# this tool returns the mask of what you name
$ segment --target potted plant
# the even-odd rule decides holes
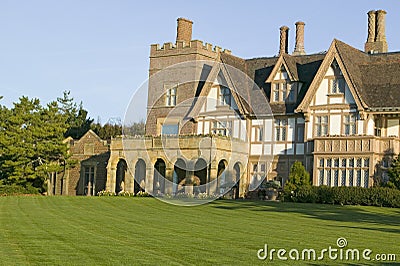
[[[280,182],[278,181],[273,180],[263,181],[262,187],[265,191],[265,195],[266,199],[271,200],[277,200],[278,194],[279,196],[279,191],[278,191],[281,187]]]

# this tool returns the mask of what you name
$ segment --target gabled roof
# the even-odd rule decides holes
[[[332,64],[334,60],[336,60],[342,72],[346,82],[348,85],[357,105],[360,110],[366,107],[365,103],[363,102],[357,89],[360,83],[359,78],[359,72],[356,66],[350,63],[352,59],[356,62],[363,56],[362,52],[335,39],[332,43],[325,57],[313,79],[303,99],[299,104],[295,112],[307,112],[308,107],[310,104],[326,73],[328,69]],[[353,58],[349,58],[350,54]]]
[[[255,83],[261,88],[262,88],[269,102],[271,95],[271,83],[265,81],[268,81],[269,77],[274,77],[273,71],[280,68],[281,64],[286,64],[287,69],[296,80],[302,83],[302,88],[298,95],[296,103],[269,103],[273,114],[278,114],[293,113],[299,102],[302,100],[322,61],[325,56],[325,53],[321,54],[316,54],[296,56],[286,55],[278,57],[250,59],[246,60],[247,66],[247,72],[249,76],[253,78]]]
[[[291,81],[299,81],[297,67],[295,59],[290,55],[286,54],[281,54],[278,58],[278,59],[272,71],[268,77],[265,82],[267,83],[271,83],[279,70],[282,66],[282,64],[285,68]]]
[[[222,64],[217,60],[211,69],[205,81],[200,81],[205,83],[201,90],[196,94],[196,98],[193,105],[188,112],[189,113],[185,117],[190,118],[197,117],[211,89],[214,85],[216,80],[220,75],[223,85],[231,89],[232,91],[232,95],[238,107],[240,113],[245,115],[251,112],[249,105],[245,102],[246,98],[250,98],[245,84],[238,84],[237,78],[235,81],[232,81],[232,76],[238,75]],[[228,65],[240,70],[242,73],[245,69],[245,64],[243,64],[244,60],[234,56],[230,56],[230,63]],[[222,53],[219,58],[221,62],[223,60],[220,58],[227,54]]]
[[[268,113],[265,101],[269,103],[271,111],[275,115],[298,112],[306,112],[308,107],[326,72],[334,60],[336,60],[353,95],[359,110],[376,110],[400,108],[400,52],[394,53],[368,54],[334,38],[328,51],[323,53],[307,55],[293,55],[283,54],[279,56],[262,58],[244,59],[225,53],[221,53],[217,61],[221,62],[223,67],[216,62],[219,67],[211,70],[208,78],[197,97],[202,96],[206,97],[216,78],[221,72],[226,79],[227,85],[232,89],[239,108],[239,112],[244,115],[251,115],[263,113]],[[283,64],[291,80],[300,82],[302,86],[295,103],[274,103],[269,101],[271,94],[271,81]],[[232,70],[227,65],[247,74],[252,82],[236,80]],[[198,100],[191,112],[194,116],[199,111],[202,105],[201,100]]]
[[[305,97],[297,109],[297,111],[306,111],[307,106],[310,102],[312,96],[315,92],[328,68],[334,59],[336,59],[342,71],[347,83],[359,109],[372,109],[385,107],[396,108],[400,107],[400,53],[394,53],[368,54],[361,51],[345,43],[335,39],[332,43],[328,52]]]

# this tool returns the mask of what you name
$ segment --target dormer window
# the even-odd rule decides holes
[[[277,81],[273,83],[272,84],[272,102],[287,102],[292,103],[296,101],[297,95],[297,83],[293,82],[288,82],[285,80],[281,81]]]
[[[219,91],[218,98],[218,104],[221,105],[231,105],[231,92],[229,88],[225,87],[221,87]]]
[[[327,77],[329,82],[329,93],[332,94],[344,94],[345,92],[345,84],[346,84],[344,79],[343,74],[336,60],[332,63],[331,68],[333,71],[333,76],[331,73],[331,76]]]
[[[332,77],[334,78],[330,79],[330,93],[333,94],[343,94],[345,91],[345,81],[342,75],[337,77]]]

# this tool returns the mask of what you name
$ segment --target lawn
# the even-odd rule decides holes
[[[269,248],[299,249],[312,248],[319,251],[330,246],[335,247],[337,238],[345,237],[349,245],[345,248],[370,249],[375,253],[395,253],[400,263],[400,209],[352,206],[339,206],[269,202],[233,201],[218,200],[205,205],[193,207],[182,207],[167,204],[152,198],[94,197],[41,197],[0,197],[0,265],[11,265],[39,264],[58,265],[92,265],[97,264],[118,265],[122,264],[173,265],[253,265],[272,264],[269,260],[259,261],[256,252],[267,244]],[[324,263],[338,264],[336,263],[325,259]],[[274,262],[282,264],[275,255]]]

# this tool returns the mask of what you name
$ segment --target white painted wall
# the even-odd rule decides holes
[[[235,122],[234,120],[232,125],[233,131],[233,137],[235,138],[239,138],[239,134],[240,122],[239,120],[235,120]]]
[[[399,136],[399,120],[397,119],[388,119],[387,122],[387,136]]]
[[[262,144],[251,144],[251,153],[249,154],[254,155],[261,155],[262,153]]]
[[[246,140],[247,136],[247,131],[248,133],[246,126],[246,121],[242,120],[239,121],[241,129],[240,132],[240,139],[242,140]]]
[[[307,130],[307,134],[306,138],[308,139],[312,139],[313,135],[313,124],[314,116],[312,115],[310,115],[310,118],[309,122],[306,123]]]
[[[202,134],[203,132],[203,121],[199,121],[197,124],[197,134]]]
[[[265,144],[264,147],[264,155],[271,155],[272,153],[272,145],[270,144]]]
[[[210,122],[208,121],[206,121],[204,125],[204,134],[210,134]]]
[[[331,135],[340,135],[341,133],[341,115],[339,114],[332,114],[329,119],[330,123],[330,126],[328,134]]]
[[[362,135],[364,134],[364,122],[366,121],[361,120],[357,120],[357,134]]]
[[[284,155],[285,153],[285,144],[275,144],[274,147],[274,155]]]
[[[315,96],[315,105],[324,105],[328,104],[328,80],[324,79],[323,79],[319,87],[316,92]],[[312,103],[311,105],[313,105]]]
[[[273,129],[274,131],[273,124],[273,120],[271,119],[266,119],[265,122],[264,137],[265,141],[272,141],[273,135]]]
[[[375,124],[373,119],[371,118],[369,118],[367,122],[366,121],[367,125],[366,134],[368,135],[372,135],[371,136],[375,134],[374,130]]]

